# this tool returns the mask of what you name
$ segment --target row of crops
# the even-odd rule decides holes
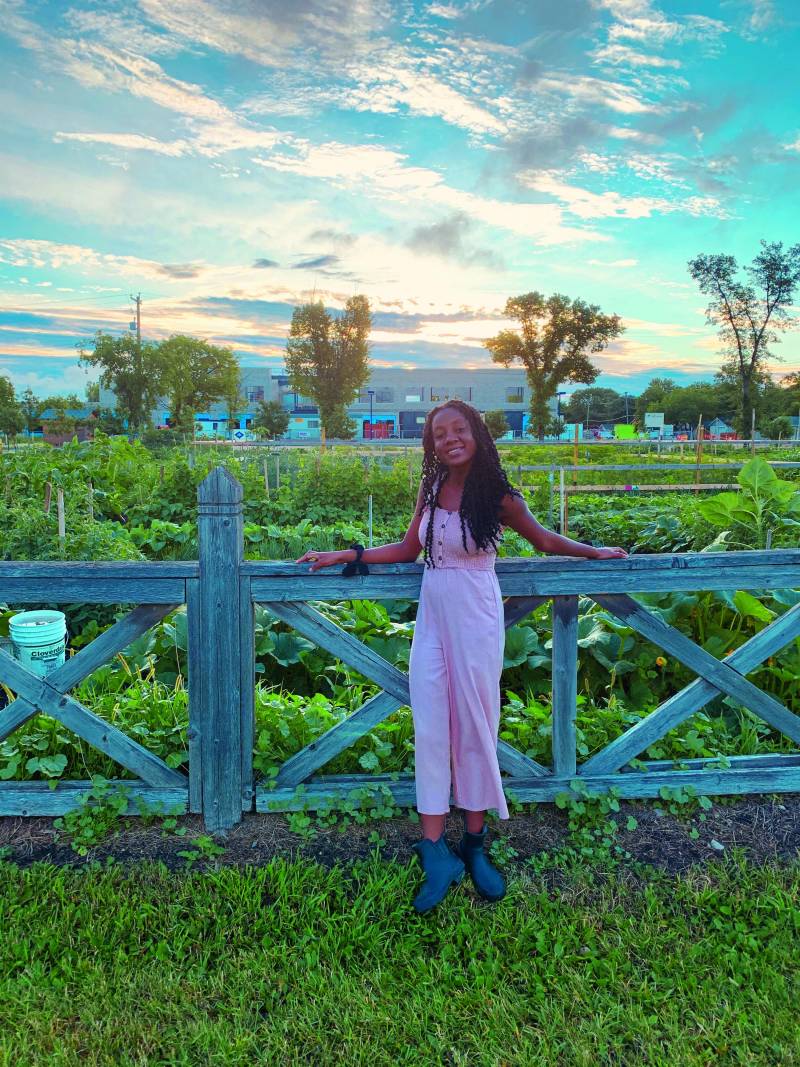
[[[419,478],[420,452],[363,456],[354,450],[254,449],[239,454],[228,448],[152,452],[123,437],[58,448],[33,447],[0,456],[0,559],[166,560],[196,558],[196,487],[212,467],[222,462],[243,485],[246,555],[250,558],[294,559],[308,547],[333,548],[367,538],[370,499],[375,543],[401,537],[409,518]],[[576,496],[570,506],[570,534],[597,543],[621,544],[638,553],[732,548],[795,547],[800,519],[800,487],[792,470],[779,476],[759,457],[740,471],[734,490],[703,495],[685,491],[651,497],[629,493]],[[367,680],[259,609],[256,622],[256,769],[266,777],[283,760],[350,713],[376,690]],[[176,767],[187,761],[186,616],[181,608],[82,683],[76,694],[83,702]],[[686,669],[587,599],[582,603],[579,634],[579,751],[588,757],[693,677]],[[550,761],[550,614],[546,604],[507,632],[503,681],[502,737],[539,761]],[[647,607],[716,656],[725,656],[800,598],[795,590],[669,593],[640,597]],[[52,719],[40,715],[0,743],[0,779],[119,776],[119,769]],[[747,710],[721,697],[645,752],[647,758],[719,757],[785,749],[789,742]],[[338,623],[399,667],[407,667],[416,604],[398,600],[318,605]],[[332,773],[410,770],[413,765],[413,730],[409,709],[401,709],[326,768]],[[753,682],[790,707],[799,705],[800,649],[795,641],[752,674]],[[124,613],[126,606],[65,605],[71,648],[77,650]],[[505,457],[514,481],[518,466],[570,462],[563,449],[525,446]],[[544,520],[551,500],[547,474],[523,473],[530,508]],[[643,456],[612,446],[591,451],[592,464],[642,462]],[[531,555],[530,546],[511,531],[505,536],[502,555]],[[0,642],[16,606],[0,603]],[[605,486],[628,474],[600,470],[590,474]],[[679,471],[659,473],[679,484],[688,478]],[[63,536],[59,536],[58,499],[63,499]],[[797,459],[797,452],[785,450],[774,458]],[[0,689],[0,706],[13,695]]]

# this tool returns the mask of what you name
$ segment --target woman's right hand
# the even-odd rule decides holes
[[[322,568],[342,564],[349,562],[354,555],[353,550],[337,551],[329,551],[325,552],[313,550],[308,550],[305,554],[295,561],[296,563],[311,562],[313,564],[308,569],[313,572]]]

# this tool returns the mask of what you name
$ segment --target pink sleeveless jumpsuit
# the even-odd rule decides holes
[[[454,805],[471,812],[495,808],[501,819],[509,818],[496,752],[500,712],[500,681],[504,648],[503,603],[494,567],[496,551],[478,549],[466,525],[467,553],[464,549],[459,513],[436,508],[432,551],[436,568],[425,567],[409,664],[410,697],[415,731],[415,767],[417,810],[423,814],[446,814],[450,809],[451,781]],[[427,508],[420,523],[419,540],[424,545],[429,515]]]

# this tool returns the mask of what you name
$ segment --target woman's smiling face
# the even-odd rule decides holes
[[[431,429],[435,453],[440,463],[451,468],[468,467],[477,452],[477,445],[472,433],[469,421],[460,411],[451,407],[444,407],[434,416]]]

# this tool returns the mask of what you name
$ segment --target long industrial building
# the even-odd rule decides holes
[[[357,425],[357,438],[420,438],[427,411],[445,400],[459,398],[473,405],[482,413],[493,410],[503,410],[514,437],[525,436],[529,419],[530,391],[524,371],[499,368],[470,369],[443,367],[418,369],[373,368],[368,382],[348,408],[348,413]],[[286,437],[293,439],[318,438],[320,433],[319,413],[314,402],[291,389],[287,375],[276,370],[247,367],[242,369],[243,410],[239,412],[233,426],[229,427],[225,405],[219,404],[195,417],[198,436],[249,438],[252,434],[252,424],[260,401],[277,400],[291,415]],[[154,426],[168,426],[169,409],[162,403],[152,413]],[[103,407],[116,408],[113,391],[102,389],[100,401]],[[557,406],[555,397],[552,403],[553,415]]]

